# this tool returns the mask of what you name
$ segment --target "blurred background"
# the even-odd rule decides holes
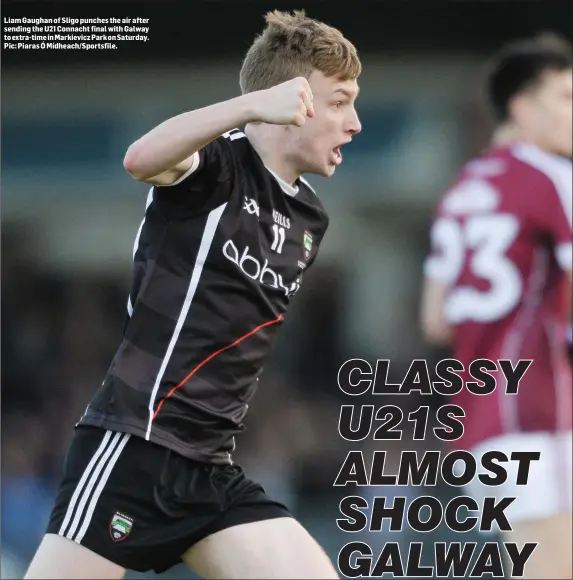
[[[338,503],[345,495],[395,495],[395,489],[338,489],[331,486],[349,449],[386,449],[395,464],[402,449],[439,449],[440,441],[414,442],[407,433],[401,442],[347,444],[337,434],[340,404],[402,404],[408,412],[420,406],[419,398],[347,400],[338,389],[336,378],[341,363],[350,358],[391,358],[394,377],[400,380],[414,357],[438,361],[444,353],[429,348],[420,337],[417,321],[422,264],[434,202],[460,164],[486,145],[490,124],[481,100],[481,75],[488,58],[502,42],[544,30],[555,30],[571,37],[572,3],[560,0],[331,2],[308,1],[304,4],[235,1],[92,1],[75,2],[2,2],[3,16],[149,17],[149,43],[122,43],[116,52],[2,52],[2,517],[2,578],[20,578],[43,535],[75,422],[98,387],[119,342],[129,284],[133,241],[144,211],[147,186],[132,181],[122,168],[123,153],[134,140],[167,117],[237,95],[241,57],[263,25],[263,13],[270,9],[305,8],[308,14],[340,28],[359,48],[364,65],[358,109],[364,131],[345,152],[345,162],[331,181],[311,178],[332,218],[320,257],[295,300],[246,422],[247,431],[238,441],[237,461],[276,498],[286,502],[335,559],[343,544],[355,539],[337,530]],[[442,529],[419,538],[411,532],[358,534],[377,550],[386,541],[472,540]],[[172,579],[194,577],[183,567],[164,574]],[[401,490],[396,495],[421,495],[424,489]],[[129,573],[130,578],[151,578],[156,575]],[[442,498],[454,492],[439,486]]]

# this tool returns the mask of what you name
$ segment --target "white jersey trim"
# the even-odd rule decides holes
[[[114,467],[131,436],[127,433],[106,431],[102,440],[83,473],[76,487],[69,503],[61,526],[57,535],[61,535],[80,544],[90,524],[99,499]]]
[[[315,195],[317,195],[315,190],[312,186],[305,178],[301,176],[300,179],[300,181],[306,185]]]
[[[573,244],[569,243],[565,243],[557,246],[555,250],[556,259],[561,268],[566,271],[571,271],[573,262]]]
[[[156,187],[172,187],[181,183],[198,169],[200,164],[200,152],[198,151],[192,155],[192,162],[190,168],[182,175],[178,179],[172,183],[167,185],[159,185]],[[232,141],[245,137],[247,136],[237,128],[233,130],[223,134],[222,136]]]
[[[199,283],[204,265],[216,231],[220,220],[227,204],[226,202],[209,213],[189,283],[188,289],[176,324],[158,373],[153,387],[148,406],[149,414],[148,424],[145,439],[149,441],[153,420],[155,403],[160,385],[183,326],[186,319]]]
[[[425,277],[437,280],[448,285],[454,284],[460,272],[463,265],[463,252],[454,252],[450,251],[454,246],[454,240],[449,244],[443,244],[443,236],[449,233],[446,237],[451,238],[451,231],[450,222],[442,218],[438,218],[433,224],[430,231],[431,252],[433,252],[437,249],[439,253],[431,253],[425,259],[423,265],[423,272]]]
[[[135,256],[139,246],[139,242],[143,227],[145,223],[145,215],[144,215],[135,238],[134,242],[133,251],[133,261],[135,258]],[[154,188],[151,187],[147,197],[146,206],[145,213],[153,201],[153,192]],[[127,304],[127,310],[130,318],[133,314],[133,305],[131,301],[131,297],[129,293]]]
[[[231,142],[238,139],[245,138],[246,138],[246,134],[239,129],[234,129],[228,132],[227,132],[222,135],[224,138],[228,138]]]
[[[172,187],[177,185],[181,183],[188,177],[198,169],[200,162],[200,157],[199,152],[195,152],[192,156],[192,160],[190,168],[177,179],[177,180],[170,184],[163,185],[159,185],[156,187]]]
[[[426,278],[428,278],[443,282],[448,285],[453,283],[457,276],[457,271],[454,266],[441,256],[429,256],[424,260],[423,267],[423,273]]]
[[[284,180],[277,174],[275,172],[265,165],[266,168],[276,180],[280,186],[284,193],[292,197],[296,196],[299,190],[299,188],[295,186],[290,185],[289,183]]]

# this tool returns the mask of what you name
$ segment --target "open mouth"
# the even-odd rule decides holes
[[[333,161],[335,165],[339,165],[342,163],[343,157],[341,151],[341,147],[337,147],[332,150],[333,156]]]

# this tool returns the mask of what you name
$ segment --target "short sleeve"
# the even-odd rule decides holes
[[[433,279],[443,282],[448,285],[454,283],[458,277],[463,265],[464,255],[463,244],[460,238],[460,226],[456,220],[446,215],[442,208],[442,201],[437,206],[432,224],[430,229],[429,250],[423,265],[424,276]]]
[[[210,143],[194,155],[191,167],[179,180],[168,186],[154,186],[154,200],[162,210],[174,217],[185,217],[214,209],[227,201],[231,194],[235,180],[236,166],[236,155],[231,141],[225,136],[221,136]]]

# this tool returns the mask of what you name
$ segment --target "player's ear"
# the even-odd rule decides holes
[[[508,110],[510,118],[514,120],[519,125],[526,125],[530,116],[532,107],[532,99],[530,93],[524,93],[513,96],[508,103]]]

